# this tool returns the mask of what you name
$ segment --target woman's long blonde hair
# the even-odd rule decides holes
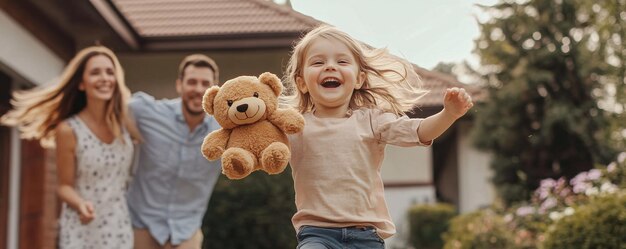
[[[58,79],[49,84],[39,86],[30,90],[13,92],[11,103],[14,108],[0,119],[0,123],[4,125],[17,126],[21,134],[21,138],[28,139],[39,139],[42,146],[47,147],[54,147],[55,129],[60,122],[80,112],[86,105],[86,94],[78,88],[83,79],[83,75],[88,59],[98,55],[103,55],[109,58],[114,63],[115,76],[117,83],[111,100],[107,101],[105,117],[106,123],[116,138],[122,137],[122,128],[127,124],[127,102],[130,97],[130,90],[125,86],[123,69],[114,53],[108,48],[101,46],[93,46],[81,50],[68,64]],[[129,129],[132,135],[138,136],[135,129]]]
[[[376,49],[354,39],[346,33],[328,25],[322,25],[307,33],[297,44],[294,48],[287,66],[284,80],[286,87],[285,96],[281,97],[282,102],[295,106],[303,113],[311,111],[315,107],[308,93],[303,93],[298,90],[296,83],[297,77],[302,77],[305,56],[313,41],[320,38],[339,41],[343,43],[349,48],[356,60],[360,71],[364,72],[367,76],[362,87],[354,90],[349,106],[352,110],[363,107],[370,108],[378,108],[401,115],[413,110],[418,99],[426,93],[421,87],[421,81],[410,62],[390,54],[387,49]]]

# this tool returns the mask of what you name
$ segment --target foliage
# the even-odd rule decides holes
[[[582,171],[589,170],[597,163],[607,163],[615,154],[617,149],[624,148],[623,125],[625,121],[619,111],[624,109],[625,98],[626,49],[621,43],[626,40],[626,0],[601,0],[597,1],[575,0],[564,1],[542,0],[513,1],[508,0],[490,7],[482,7],[494,17],[480,24],[481,36],[476,41],[475,51],[481,58],[481,68],[475,71],[483,74],[482,78],[489,91],[488,101],[474,109],[477,126],[474,135],[476,146],[494,152],[492,167],[495,172],[493,181],[497,188],[499,196],[507,206],[528,199],[533,189],[538,188],[540,179],[564,177],[570,178]]]
[[[453,70],[456,65],[457,64],[451,63],[439,62],[436,66],[432,68],[432,71],[434,71],[449,75],[454,76],[456,76]]]
[[[560,221],[573,215],[577,216],[580,208],[585,209],[589,206],[596,206],[607,200],[615,200],[620,196],[626,195],[626,152],[622,152],[618,157],[617,161],[611,163],[607,166],[600,166],[589,171],[582,172],[569,181],[562,177],[557,180],[547,179],[542,180],[540,186],[534,193],[530,203],[511,208],[505,211],[504,218],[511,230],[515,231],[514,240],[517,247],[522,248],[534,249],[546,241],[546,233],[560,226]],[[557,248],[573,248],[571,247],[553,247]]]
[[[243,249],[254,249],[295,248],[297,243],[294,229],[290,220],[295,211],[294,192],[290,166],[284,172],[278,175],[271,175],[258,171],[241,180],[230,180],[222,175],[217,183],[203,221],[204,243],[203,248],[208,249],[216,248]]]
[[[607,248],[626,249],[626,193],[619,195],[611,195],[598,198],[586,205],[576,208],[575,212],[571,215],[563,218],[556,223],[548,232],[542,248],[547,249],[559,249],[563,248],[574,249],[588,249]]]
[[[452,219],[449,230],[444,236],[445,244],[443,249],[473,249],[496,248],[513,248],[513,236],[511,232],[507,227],[501,216],[490,210],[482,210],[471,213],[458,216]]]
[[[530,201],[502,209],[493,208],[489,210],[482,211],[482,217],[474,213],[460,216],[454,219],[452,226],[457,228],[451,228],[449,234],[445,237],[446,248],[470,248],[483,238],[475,235],[479,222],[485,221],[489,224],[494,224],[491,229],[483,229],[486,234],[508,240],[506,247],[484,247],[494,248],[537,249],[545,245],[546,249],[559,248],[619,248],[617,243],[624,243],[620,234],[624,234],[626,218],[626,164],[626,152],[622,152],[617,156],[617,160],[605,166],[599,165],[595,168],[588,171],[581,172],[570,180],[563,177],[556,180],[550,178],[542,180],[539,187],[534,192]],[[466,226],[466,230],[459,229],[462,225]],[[510,231],[509,234],[500,230]]]
[[[626,189],[626,152],[623,152],[618,155],[617,161],[608,164],[602,176],[604,177],[606,181],[613,183],[621,189]]]
[[[414,205],[409,211],[410,233],[410,242],[415,248],[426,249],[435,249],[442,248],[443,245],[442,234],[448,230],[449,222],[456,214],[455,207],[451,205],[442,203],[438,204]]]

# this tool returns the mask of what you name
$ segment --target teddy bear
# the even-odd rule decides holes
[[[207,89],[203,97],[203,107],[206,113],[213,115],[222,128],[209,133],[204,139],[201,150],[205,158],[209,160],[218,160],[221,156],[222,164],[222,173],[231,179],[241,179],[247,176],[252,172],[259,169],[271,174],[281,173],[286,167],[291,155],[287,134],[293,134],[302,131],[304,124],[304,117],[293,108],[278,108],[278,98],[282,91],[283,85],[277,76],[267,71],[258,77],[250,76],[239,76],[224,83],[221,87],[215,86]]]

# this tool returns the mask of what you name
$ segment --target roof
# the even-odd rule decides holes
[[[323,23],[313,18],[300,13],[287,6],[280,5],[268,0],[109,0],[105,2],[99,1],[90,1],[95,8],[126,43],[135,49],[158,50],[187,49],[231,49],[254,48],[281,47],[288,48],[304,33]]]
[[[474,101],[480,101],[484,99],[485,93],[480,87],[474,84],[465,84],[458,81],[455,77],[434,71],[430,71],[414,65],[414,69],[421,78],[422,80],[422,88],[428,91],[427,94],[418,100],[418,107],[443,107],[443,96],[447,88],[455,87],[464,88],[470,95]]]
[[[258,0],[110,0],[138,34],[143,37],[209,36],[230,35],[270,34],[281,33],[299,34],[316,26],[321,22],[295,11],[288,7],[279,5],[270,1]]]

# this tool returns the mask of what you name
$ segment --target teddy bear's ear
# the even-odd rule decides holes
[[[263,73],[259,76],[259,81],[264,84],[268,85],[273,91],[276,96],[278,96],[281,94],[283,86],[279,78],[274,74],[267,72]]]
[[[211,115],[214,115],[213,103],[215,98],[219,91],[219,86],[212,86],[212,87],[206,90],[203,99],[202,105],[205,112]]]

